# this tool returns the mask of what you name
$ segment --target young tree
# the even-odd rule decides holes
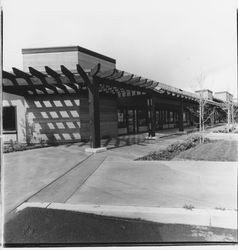
[[[197,115],[199,120],[198,125],[199,123],[200,144],[204,142],[205,134],[205,124],[210,120],[211,124],[213,119],[214,121],[214,117],[217,112],[217,110],[215,106],[210,104],[208,98],[207,99],[204,95],[204,92],[199,92],[199,109],[197,113]],[[206,77],[204,73],[200,73],[200,74],[197,78],[197,83],[199,87],[200,90],[203,90],[204,86],[203,87]]]
[[[205,93],[201,92],[199,94],[199,125],[200,139],[200,143],[204,142],[205,127],[204,118],[205,109],[206,101],[208,101],[204,98],[204,94]],[[197,82],[199,86],[200,90],[204,89],[203,88],[203,85],[206,78],[206,77],[203,73],[199,73],[201,74],[197,77]]]

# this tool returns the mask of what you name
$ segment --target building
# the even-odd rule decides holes
[[[214,93],[214,97],[223,101],[223,102],[227,102],[229,103],[233,101],[233,95],[226,91],[221,91],[223,92],[216,92]]]
[[[38,142],[42,140],[55,140],[59,142],[72,142],[91,139],[93,149],[100,147],[100,137],[114,137],[120,135],[148,132],[152,135],[158,130],[173,128],[183,131],[185,126],[194,125],[194,118],[189,108],[198,108],[199,102],[199,95],[117,69],[115,59],[100,54],[78,46],[70,47],[59,47],[26,49],[22,50],[24,71],[14,68],[12,72],[3,71],[3,89],[4,93],[3,110],[3,132],[5,141],[11,140],[21,142]],[[211,99],[212,93],[207,91],[208,98]],[[216,102],[211,100],[211,104],[216,105]]]

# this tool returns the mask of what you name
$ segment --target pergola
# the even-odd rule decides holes
[[[115,68],[110,70],[104,71],[100,70],[100,64],[97,64],[92,70],[84,70],[78,63],[76,66],[76,70],[70,70],[61,64],[61,71],[56,71],[45,65],[45,72],[38,71],[38,70],[29,66],[29,72],[24,72],[14,67],[12,72],[3,71],[3,91],[9,93],[23,96],[61,94],[79,93],[82,91],[88,91],[89,101],[89,112],[91,139],[91,148],[100,148],[100,123],[99,100],[100,93],[107,93],[115,95],[119,97],[127,97],[137,95],[146,95],[148,108],[149,126],[153,134],[155,131],[155,105],[154,98],[159,95],[169,96],[180,100],[179,125],[179,129],[183,131],[183,120],[182,116],[183,110],[183,101],[188,100],[195,103],[199,102],[198,97],[194,94],[170,86],[162,83],[151,80],[119,70]]]

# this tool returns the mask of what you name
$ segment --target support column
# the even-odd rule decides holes
[[[152,98],[151,96],[147,98],[147,102],[148,116],[148,122],[149,136],[154,137],[155,137],[155,131],[156,123],[155,118],[156,120],[155,107],[155,102],[153,98],[153,96]]]
[[[214,126],[215,122],[215,107],[213,107],[213,110],[211,116],[211,126]]]
[[[183,118],[183,114],[184,108],[183,101],[181,100],[179,108],[178,116],[179,120],[178,123],[179,121],[179,131],[184,131]]]
[[[90,144],[91,148],[100,148],[101,145],[100,140],[100,110],[99,99],[98,84],[96,80],[94,79],[92,79],[94,88],[88,88],[89,106],[89,114],[90,134]]]
[[[99,94],[99,89],[98,91],[99,85],[96,76],[97,74],[100,70],[100,64],[96,65],[91,71],[89,77],[78,63],[77,65],[77,70],[79,74],[83,79],[85,84],[86,85],[88,90],[89,108],[89,115],[90,137],[90,144],[91,148],[87,148],[85,152],[95,153],[99,152],[104,151],[107,149],[105,148],[101,148],[100,127],[100,115]]]

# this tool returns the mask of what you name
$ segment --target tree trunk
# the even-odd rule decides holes
[[[201,141],[202,127],[202,101],[200,96],[199,109],[199,129],[200,141],[200,145],[202,141]]]

